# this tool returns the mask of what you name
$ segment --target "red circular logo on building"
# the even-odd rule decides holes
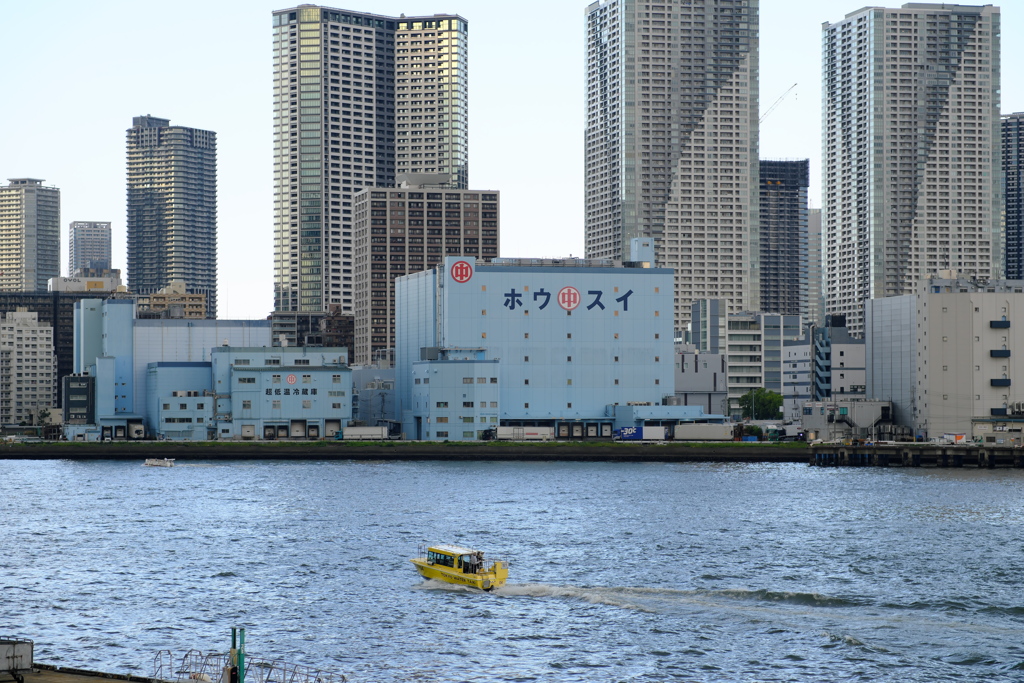
[[[459,283],[464,283],[470,280],[473,274],[473,268],[471,264],[466,261],[458,261],[451,265],[451,276],[453,280]]]
[[[564,310],[571,311],[578,307],[581,302],[581,296],[579,291],[575,287],[568,286],[563,288],[558,292],[557,299],[559,304]]]
[[[295,375],[293,374],[289,374],[286,378],[286,382],[290,385],[292,385],[296,383],[297,379]]]

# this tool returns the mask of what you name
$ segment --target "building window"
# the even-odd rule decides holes
[[[237,381],[241,384],[255,384],[255,377],[239,377]]]
[[[245,410],[251,410],[251,400],[243,400],[242,403],[242,409]]]
[[[239,366],[246,366],[250,365],[250,359],[242,359],[238,358],[240,359],[235,359],[234,364],[234,365]]]
[[[339,403],[332,403],[332,409],[333,409],[337,410],[341,408],[341,404]]]
[[[524,379],[524,385],[529,385],[529,379]]]
[[[162,406],[164,410],[169,410],[170,408],[170,404],[166,404],[166,403]]]
[[[302,378],[302,383],[309,384],[312,380],[311,375],[303,375]]]
[[[466,408],[473,408],[474,406],[474,402],[470,401],[466,402],[465,400],[463,403],[463,407]]]
[[[436,423],[448,423],[448,418],[447,416],[443,416],[441,417],[437,417],[435,420]]]
[[[474,431],[464,431],[463,434],[463,438],[472,438],[476,435]]]
[[[497,384],[498,382],[498,378],[496,377],[491,377],[490,380],[490,384]]]
[[[435,433],[437,437],[448,437],[448,432],[446,431],[439,431]]]
[[[272,383],[275,384],[280,384],[281,382],[281,375],[275,374],[276,375],[272,375]]]
[[[567,404],[567,408],[572,408],[572,403],[570,402],[568,403]]]
[[[303,400],[302,403],[302,408],[305,409],[311,409],[312,405],[312,404],[311,400]]]
[[[272,403],[272,409],[275,410],[280,410],[281,408],[281,401],[279,400],[273,400]]]
[[[332,383],[341,383],[341,375],[332,375]],[[415,383],[420,384],[419,379],[417,379]]]
[[[439,408],[447,408],[448,406],[448,402],[446,401],[438,401],[440,402],[436,402],[436,407]]]
[[[524,408],[527,409],[529,408],[529,403],[524,403]]]
[[[465,384],[473,384],[473,378],[471,377],[463,377],[462,379],[462,383]]]
[[[472,416],[464,416],[462,419],[463,423],[474,423],[475,421],[474,417]]]

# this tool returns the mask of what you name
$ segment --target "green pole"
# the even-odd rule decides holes
[[[245,683],[245,629],[240,626],[239,631],[238,669],[239,671],[238,679],[239,683]]]

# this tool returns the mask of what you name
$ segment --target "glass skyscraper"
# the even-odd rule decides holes
[[[273,12],[274,116],[275,311],[353,313],[353,197],[363,188],[395,186],[397,173],[451,173],[450,188],[465,189],[468,184],[467,141],[467,22],[459,16],[391,17],[306,5]]]

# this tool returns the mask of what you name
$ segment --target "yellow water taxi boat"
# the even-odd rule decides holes
[[[504,586],[508,576],[508,562],[501,560],[492,561],[489,566],[485,566],[484,554],[480,551],[452,545],[437,545],[428,548],[424,557],[418,557],[410,560],[424,578],[439,580],[460,585],[464,585],[486,591]]]

